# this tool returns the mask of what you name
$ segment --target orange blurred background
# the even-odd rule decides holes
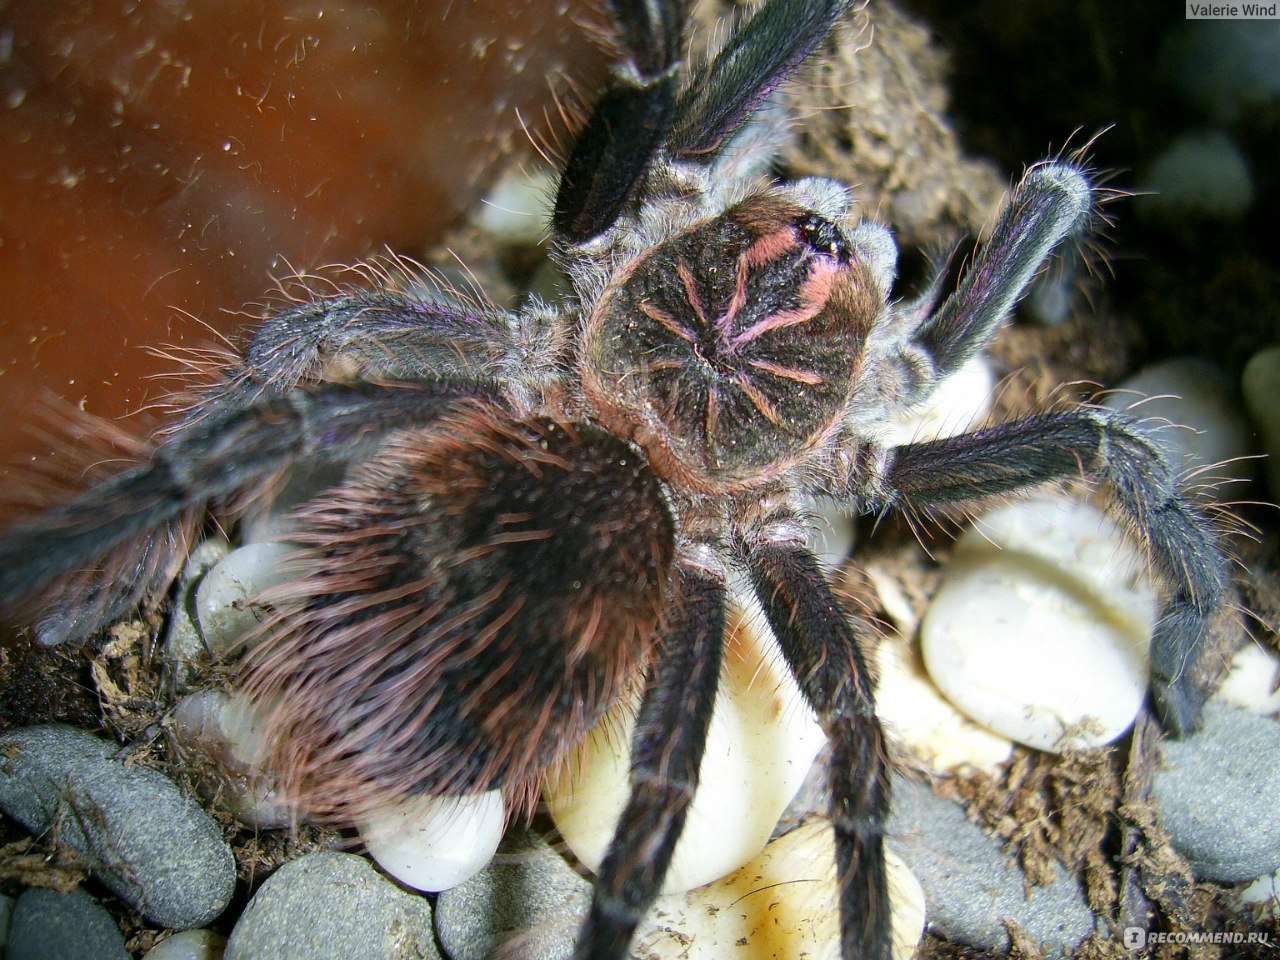
[[[335,3],[324,0],[70,0],[10,0],[0,14],[0,405],[0,470],[48,454],[49,443],[29,436],[31,413],[53,393],[98,416],[119,417],[165,391],[148,376],[172,372],[173,363],[148,354],[147,344],[202,345],[215,339],[202,323],[228,333],[249,322],[239,308],[261,298],[275,276],[356,259],[385,247],[416,255],[484,191],[501,159],[532,150],[521,124],[542,128],[552,89],[568,78],[588,93],[600,82],[602,55],[576,18],[581,9],[566,0],[359,0]]]

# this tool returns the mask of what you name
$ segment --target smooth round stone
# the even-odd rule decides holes
[[[208,571],[231,552],[230,544],[223,537],[210,537],[196,546],[189,557],[180,576],[177,597],[172,609],[165,635],[164,646],[167,663],[179,690],[184,689],[196,681],[199,668],[209,660],[210,652],[194,613],[194,598],[195,588]]]
[[[1145,420],[1144,433],[1160,445],[1177,473],[1188,474],[1208,467],[1187,480],[1193,486],[1218,480],[1229,481],[1211,488],[1218,498],[1229,500],[1241,497],[1242,485],[1256,474],[1256,460],[1252,459],[1251,428],[1239,404],[1233,379],[1218,365],[1198,357],[1179,357],[1147,366],[1123,382],[1105,400],[1107,407]]]
[[[764,956],[776,960],[811,960],[840,957],[838,896],[832,830],[828,821],[815,817],[769,844],[753,860],[734,873],[698,890],[661,897],[636,936],[632,955],[657,960],[753,960]],[[923,934],[925,915],[924,891],[900,858],[886,848],[894,960],[910,960]]]
[[[983,515],[957,541],[951,565],[922,622],[921,650],[929,676],[946,697],[971,719],[1017,742],[1048,752],[1110,744],[1130,727],[1147,692],[1150,642],[1156,607],[1140,556],[1117,525],[1092,505],[1055,498],[1015,502]]]
[[[387,808],[361,821],[358,828],[368,852],[388,874],[414,889],[433,892],[449,889],[471,878],[490,862],[502,837],[505,825],[505,810],[500,790],[460,797],[424,797],[408,800],[393,808]]]
[[[254,543],[236,549],[212,568],[200,582],[196,590],[195,607],[198,622],[206,643],[216,658],[231,654],[265,618],[264,608],[252,600],[269,588],[289,581],[294,575],[286,561],[300,552],[298,547],[282,543]]]
[[[211,689],[191,694],[179,701],[169,717],[169,725],[181,744],[203,751],[220,774],[200,783],[202,790],[207,786],[206,798],[247,827],[266,829],[288,826],[295,821],[295,811],[278,795],[274,779],[264,774],[262,726],[264,722],[261,712],[241,695],[232,696],[221,690]]]
[[[109,913],[80,888],[64,894],[51,890],[33,888],[25,891],[17,899],[11,918],[5,955],[6,960],[130,960],[123,936]]]
[[[416,960],[440,960],[433,933],[430,904],[424,897],[404,891],[382,876],[364,858],[339,852],[323,852],[308,855],[283,865],[258,889],[234,928],[227,943],[224,960],[397,960],[410,957]]]
[[[478,227],[495,239],[511,245],[536,246],[546,239],[550,214],[557,188],[555,174],[543,169],[513,170],[505,175],[482,202],[478,214]]]
[[[225,937],[211,930],[200,929],[178,932],[160,942],[144,955],[143,960],[222,960],[227,941]]]
[[[978,427],[991,412],[995,386],[995,377],[987,357],[980,355],[970,360],[941,382],[926,404],[891,422],[880,438],[885,444],[901,444],[939,439],[964,433]]]
[[[1047,886],[1029,887],[1025,873],[1005,856],[1001,840],[985,834],[958,803],[936,796],[928,786],[898,776],[893,782],[893,799],[887,834],[901,858],[923,888],[930,930],[949,940],[982,949],[1008,952],[1011,942],[1006,921],[1017,923],[1035,943],[1045,945],[1047,957],[1067,954],[1093,932],[1095,920],[1078,877],[1055,864],[1055,881]]]
[[[1233,657],[1226,677],[1214,696],[1226,703],[1265,716],[1272,716],[1280,712],[1280,657],[1254,640],[1247,640],[1245,644]]]
[[[527,831],[512,831],[503,841],[493,861],[475,877],[440,894],[435,907],[436,933],[445,954],[452,960],[486,960],[511,954],[525,960],[570,960],[580,927],[587,915],[592,893],[591,883],[579,876],[545,840]]]
[[[904,641],[893,638],[883,638],[878,649],[879,676],[876,693],[876,711],[892,740],[908,747],[914,756],[939,772],[967,769],[995,773],[1012,752],[1013,744],[1010,739],[996,735],[970,720],[944,699]]]
[[[1195,214],[1230,220],[1240,217],[1253,205],[1255,193],[1252,176],[1243,152],[1228,134],[1220,130],[1203,130],[1184,133],[1167,146],[1148,171],[1134,200],[1134,208],[1147,215],[1180,214]]]
[[[755,598],[743,592],[735,597],[726,646],[725,661],[696,794],[662,890],[669,893],[700,886],[740,868],[763,848],[780,816],[799,787],[826,738],[792,678]],[[572,853],[593,872],[599,868],[629,793],[629,744],[634,722],[634,705],[625,705],[607,715],[548,788],[545,794],[551,816]]]
[[[1203,729],[1183,741],[1166,739],[1161,746],[1164,762],[1152,781],[1154,797],[1173,846],[1189,860],[1199,879],[1228,883],[1246,882],[1280,869],[1280,822],[1276,798],[1280,796],[1280,725],[1273,719],[1211,701],[1205,709]]]
[[[1273,911],[1280,907],[1280,869],[1275,872],[1261,877],[1240,891],[1240,901],[1245,904],[1265,904],[1271,906]]]
[[[97,878],[154,924],[179,930],[202,926],[222,913],[234,892],[236,863],[217,823],[162,773],[139,764],[126,764],[114,759],[115,745],[86,732],[62,725],[43,725],[16,730],[0,738],[0,807],[34,834],[44,834],[57,821],[60,838],[85,856]]]
[[[1262,450],[1267,456],[1263,466],[1273,501],[1280,501],[1280,346],[1265,349],[1253,355],[1244,368],[1241,385],[1247,409],[1261,441]]]

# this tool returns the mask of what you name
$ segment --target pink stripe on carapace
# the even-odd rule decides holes
[[[695,279],[690,269],[682,258],[676,258],[676,269],[684,287],[688,301],[701,324],[705,327],[707,321],[704,308],[697,287]]]
[[[762,360],[750,360],[746,362],[751,366],[779,377],[810,385],[816,385],[823,382],[823,377],[813,372],[783,366]]]
[[[763,235],[753,242],[743,254],[743,258],[752,269],[777,259],[798,245],[799,241],[795,228],[790,225]]]
[[[677,336],[690,343],[695,343],[695,337],[693,333],[682,325],[669,314],[646,301],[641,300],[638,304],[641,311],[647,316]]]
[[[733,294],[724,314],[716,321],[716,327],[722,334],[727,335],[737,315],[745,303],[747,295],[747,287],[750,270],[747,254],[743,254],[738,260],[735,286]]]
[[[771,331],[809,321],[822,311],[830,297],[836,276],[841,267],[837,264],[824,259],[815,259],[812,263],[811,273],[801,288],[802,307],[781,311],[762,320],[735,336],[732,342],[735,347],[751,341]]]
[[[743,392],[764,417],[776,426],[781,423],[781,417],[776,409],[756,386],[744,375],[739,374],[733,377],[733,381]]]

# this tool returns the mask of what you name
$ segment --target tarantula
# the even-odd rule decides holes
[[[630,797],[598,876],[577,956],[619,959],[658,891],[695,790],[720,673],[729,571],[744,572],[831,744],[829,815],[836,840],[843,957],[889,957],[889,918],[882,840],[889,801],[885,743],[859,638],[869,628],[843,613],[806,543],[802,496],[824,494],[863,514],[937,508],[1083,473],[1110,486],[1115,507],[1142,540],[1167,593],[1152,645],[1152,701],[1168,733],[1194,730],[1203,698],[1189,668],[1223,591],[1224,566],[1205,518],[1181,496],[1167,460],[1127,416],[1088,407],[1049,413],[946,439],[889,446],[876,439],[890,417],[926,401],[937,384],[983,347],[1057,245],[1089,228],[1097,193],[1083,170],[1068,161],[1032,166],[949,296],[937,279],[918,300],[890,302],[898,251],[884,226],[851,221],[850,188],[826,178],[776,184],[766,175],[786,124],[778,122],[775,91],[819,46],[848,3],[768,0],[733,27],[718,54],[689,69],[682,60],[684,18],[680,0],[609,0],[623,59],[565,160],[552,216],[554,253],[573,283],[566,302],[508,312],[421,288],[355,290],[296,305],[266,320],[246,351],[159,441],[148,460],[0,539],[0,603],[36,595],[68,597],[45,611],[39,630],[46,643],[84,635],[166,587],[205,511],[257,497],[280,472],[306,459],[349,463],[345,478],[299,511],[305,550],[294,581],[277,592],[265,642],[246,658],[247,687],[273,702],[274,766],[292,793],[319,815],[344,816],[394,792],[454,794],[500,789],[518,806],[620,696],[643,690],[633,741]]]

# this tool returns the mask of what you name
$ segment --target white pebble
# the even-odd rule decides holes
[[[984,515],[957,541],[953,561],[922,622],[922,653],[930,677],[947,698],[972,719],[1017,742],[1048,751],[1105,745],[1123,734],[1133,722],[1148,687],[1149,644],[1156,604],[1140,555],[1111,520],[1087,503],[1045,498],[1010,504]]]
[[[456,886],[471,878],[490,862],[502,837],[505,825],[504,804],[499,790],[459,797],[423,797],[408,799],[360,821],[358,829],[369,853],[386,872],[408,886],[422,891],[437,892]]]
[[[635,942],[634,955],[663,960],[748,960],[767,957],[771,960],[836,960],[840,959],[838,893],[835,881],[834,842],[829,822],[814,817],[793,831],[769,843],[759,855],[736,872],[706,887],[660,898]],[[886,849],[894,960],[910,960],[922,936],[925,918],[925,897],[918,881],[893,851]]]
[[[143,960],[221,960],[227,942],[225,937],[211,930],[198,929],[176,932],[159,943],[143,956]]]
[[[1228,220],[1239,218],[1252,206],[1254,199],[1253,179],[1244,155],[1232,138],[1220,130],[1186,132],[1174,140],[1155,161],[1143,181],[1134,203],[1136,209],[1145,214],[1187,213],[1205,215]]]
[[[555,178],[550,171],[539,169],[532,171],[518,169],[507,172],[479,207],[478,224],[482,230],[497,241],[514,245],[537,246],[547,235],[549,215],[556,190]]]
[[[207,573],[197,586],[195,602],[197,617],[207,645],[217,659],[233,652],[262,621],[265,614],[263,608],[250,601],[268,588],[288,581],[293,576],[286,561],[300,552],[298,547],[281,543],[254,543],[234,550]]]
[[[968,719],[942,697],[903,640],[883,638],[878,649],[879,678],[876,694],[877,713],[892,739],[910,748],[913,755],[938,772],[966,769],[995,773],[1012,752],[1013,744],[1008,738],[997,735]]]
[[[1266,455],[1264,467],[1272,500],[1280,502],[1280,345],[1259,351],[1246,364],[1242,377],[1242,390],[1250,416],[1260,438],[1262,450]]]
[[[1249,640],[1233,657],[1228,674],[1215,695],[1232,704],[1263,716],[1275,715],[1280,711],[1280,659],[1271,651],[1255,641]]]
[[[241,695],[232,696],[220,690],[203,690],[185,697],[176,705],[170,716],[170,727],[179,741],[204,751],[223,773],[208,785],[211,796],[219,806],[244,825],[260,829],[283,827],[293,823],[293,812],[278,794],[273,779],[263,773],[262,713]]]
[[[990,414],[995,386],[995,379],[989,360],[980,354],[971,359],[939,384],[935,392],[926,404],[891,422],[881,438],[886,444],[901,444],[939,439],[964,433],[979,426]]]
[[[1120,384],[1118,390],[1107,397],[1106,406],[1144,420],[1146,433],[1164,449],[1178,473],[1199,472],[1188,480],[1192,485],[1205,484],[1220,499],[1230,500],[1242,495],[1242,482],[1254,477],[1256,460],[1251,459],[1250,426],[1237,400],[1233,379],[1217,365],[1198,357],[1178,357],[1147,366]]]
[[[744,592],[735,598],[726,645],[725,662],[696,795],[662,889],[668,893],[697,887],[740,868],[763,848],[784,809],[797,792],[826,738],[787,669],[757,602]],[[546,797],[552,817],[574,856],[592,870],[599,868],[629,793],[629,742],[634,723],[634,705],[626,705],[610,713],[593,731],[565,770],[549,784]]]
[[[1240,891],[1240,900],[1246,904],[1269,904],[1273,910],[1280,916],[1280,869],[1273,874],[1264,875],[1255,880]]]

